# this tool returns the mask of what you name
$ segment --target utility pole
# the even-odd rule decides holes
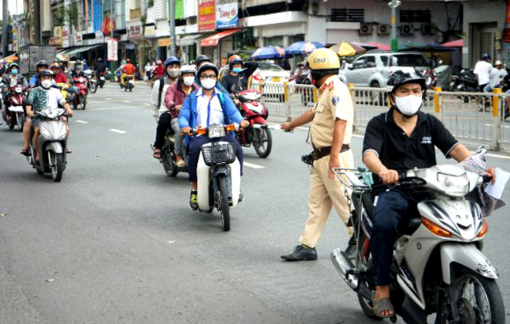
[[[6,57],[8,53],[8,0],[4,0],[2,1],[3,9],[2,15],[3,25],[2,42],[1,46],[2,52],[2,57]]]
[[[394,52],[398,51],[398,43],[396,25],[396,8],[401,5],[401,1],[399,0],[390,0],[392,1],[387,4],[390,6],[391,10],[391,50]]]
[[[170,18],[169,16],[170,22],[170,32],[171,36],[170,41],[170,56],[176,56],[176,44],[175,23],[175,0],[169,0],[170,8],[169,12]]]
[[[113,41],[114,40],[113,35],[113,16],[114,18],[113,7],[114,9],[113,2],[115,0],[110,0],[110,33],[111,41]],[[115,80],[114,79],[114,61],[110,61],[110,71],[111,81]],[[119,59],[117,56],[117,60]]]

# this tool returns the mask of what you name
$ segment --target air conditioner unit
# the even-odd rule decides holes
[[[414,33],[414,28],[412,24],[402,24],[398,27],[400,27],[400,35],[413,35]]]
[[[372,24],[370,24],[362,23],[359,30],[359,35],[371,35],[373,31]]]
[[[379,26],[378,24],[378,29],[377,31],[378,35],[389,35],[391,31],[391,26],[388,24],[380,24]]]
[[[435,35],[436,33],[436,28],[434,24],[427,23],[423,23],[421,27],[421,31],[422,35]]]

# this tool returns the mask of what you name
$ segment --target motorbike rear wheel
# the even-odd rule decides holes
[[[267,129],[255,129],[254,132],[255,138],[253,142],[254,147],[256,152],[258,156],[262,158],[266,158],[270,155],[272,148],[272,136],[270,130],[266,128]]]
[[[54,181],[55,182],[60,182],[62,178],[63,172],[63,155],[60,153],[50,152],[50,158],[51,156],[50,162],[51,174]]]
[[[83,94],[80,94],[79,96],[79,100],[81,107],[82,110],[85,110],[86,109],[87,101],[87,95]]]
[[[456,278],[457,291],[454,292],[459,314],[461,318],[461,323],[470,324],[488,323],[489,324],[501,324],[505,323],[505,311],[502,297],[498,286],[495,280],[486,278],[464,267],[458,267],[455,272]],[[442,319],[441,324],[447,324],[451,322],[447,319]]]
[[[222,226],[224,231],[230,231],[230,208],[228,198],[227,188],[225,175],[219,175],[218,178],[219,196],[218,198],[219,204],[218,208],[222,218]]]
[[[91,82],[90,85],[90,89],[91,93],[96,93],[98,86],[97,82]]]
[[[178,170],[175,165],[171,155],[168,154],[168,152],[162,152],[162,163],[167,176],[172,177],[176,177],[179,171]]]
[[[19,132],[22,132],[23,130],[25,119],[25,114],[23,113],[17,113],[17,120],[18,128]]]

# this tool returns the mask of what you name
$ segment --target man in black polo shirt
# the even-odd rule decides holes
[[[389,298],[390,291],[388,284],[394,244],[398,224],[408,211],[416,210],[417,203],[427,197],[422,193],[407,189],[390,186],[397,184],[399,175],[403,171],[415,168],[428,168],[436,165],[435,147],[439,148],[447,158],[454,158],[458,163],[471,156],[469,150],[457,141],[438,119],[434,116],[420,111],[426,90],[425,78],[418,72],[407,73],[397,71],[389,77],[388,85],[393,87],[388,97],[393,107],[387,112],[373,118],[367,126],[363,147],[363,162],[374,175],[374,182],[382,185],[375,189],[377,197],[371,236],[371,251],[373,260],[376,291],[373,302],[374,312],[378,317],[390,317],[394,315],[394,310]],[[494,174],[494,169],[489,169],[488,175]]]

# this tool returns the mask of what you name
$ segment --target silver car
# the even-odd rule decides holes
[[[344,63],[341,68],[339,74],[339,78],[346,84],[351,83],[358,87],[364,87],[385,88],[390,74],[398,70],[406,72],[412,71],[415,69],[423,73],[427,78],[427,85],[431,86],[433,80],[428,76],[430,67],[428,60],[420,53],[375,53],[373,54],[366,54],[359,57],[351,63]]]

